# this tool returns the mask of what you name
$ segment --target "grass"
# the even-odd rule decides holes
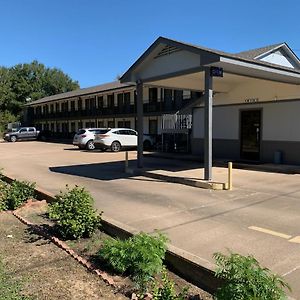
[[[22,286],[21,282],[16,280],[12,277],[8,275],[0,258],[0,300],[28,300],[32,299],[25,296],[21,294],[21,290]]]

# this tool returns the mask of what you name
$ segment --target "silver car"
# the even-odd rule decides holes
[[[100,128],[81,128],[83,129],[79,129],[77,133],[74,136],[73,141],[73,145],[78,146],[80,150],[81,149],[94,150],[95,148],[94,142],[95,134],[105,134],[110,129]]]

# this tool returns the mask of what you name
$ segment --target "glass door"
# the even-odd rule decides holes
[[[261,129],[261,110],[248,110],[246,111],[241,111],[241,158],[249,160],[260,160],[260,151]]]

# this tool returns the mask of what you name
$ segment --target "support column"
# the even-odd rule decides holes
[[[143,127],[143,82],[139,80],[140,81],[137,81],[136,89],[137,93],[137,127],[138,137],[137,156],[137,167],[139,168],[143,168],[143,136],[144,132]]]
[[[205,92],[204,97],[205,99],[204,117],[204,179],[210,181],[212,178],[212,108],[213,96],[212,83],[213,79],[210,73],[210,68],[205,68]]]

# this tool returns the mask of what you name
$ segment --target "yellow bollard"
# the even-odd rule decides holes
[[[232,190],[232,162],[228,162],[228,183],[227,187],[229,187],[226,189],[231,190]]]
[[[125,173],[128,169],[128,165],[129,167],[128,162],[128,151],[125,151]]]

